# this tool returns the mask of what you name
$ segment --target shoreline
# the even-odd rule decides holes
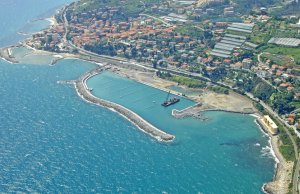
[[[11,64],[17,64],[20,62],[16,60],[15,57],[12,56],[12,54],[11,49],[15,47],[16,46],[9,46],[11,47],[0,48],[0,58],[7,62]]]
[[[152,75],[154,72],[147,71],[143,72],[138,70],[132,69],[129,67],[123,67],[115,65],[112,65],[112,70],[108,70],[111,72],[123,77],[130,79],[148,86],[154,88],[167,92],[169,92],[174,95],[178,95],[179,96],[202,104],[202,106],[198,107],[197,111],[201,112],[210,111],[218,111],[235,113],[244,114],[256,114],[257,112],[252,105],[252,101],[250,107],[249,100],[244,98],[243,96],[238,96],[239,100],[238,105],[243,104],[244,106],[242,109],[239,105],[234,107],[227,104],[227,102],[233,99],[225,99],[225,102],[222,98],[227,95],[219,94],[210,91],[209,93],[213,93],[217,95],[218,98],[221,98],[219,104],[215,104],[211,102],[207,102],[202,98],[210,98],[210,100],[218,101],[220,99],[212,99],[211,96],[205,97],[206,94],[202,94],[198,96],[194,95],[183,95],[182,93],[169,88],[168,87],[172,86],[176,86],[175,82],[167,80],[162,79]],[[177,86],[182,88],[186,90],[203,90],[201,89],[192,89],[185,87],[181,86]],[[224,106],[220,106],[221,103]],[[231,96],[230,94],[226,96]],[[248,101],[248,105],[245,105],[247,103]],[[250,109],[252,110],[245,110]]]
[[[291,173],[293,166],[292,164],[286,162],[282,156],[279,150],[279,144],[277,136],[273,136],[265,131],[259,124],[258,121],[261,116],[257,110],[249,111],[242,110],[242,111],[223,108],[213,107],[202,107],[198,108],[199,113],[204,113],[208,111],[219,111],[240,114],[249,115],[255,118],[254,122],[257,124],[262,133],[268,137],[268,148],[270,149],[270,153],[274,159],[275,162],[273,179],[267,182],[262,185],[262,192],[270,194],[288,193],[288,184],[291,179],[289,173]],[[139,80],[136,77],[127,75],[121,70],[119,71],[111,71],[119,75],[127,78],[147,85],[161,90],[166,91],[167,89],[163,87],[147,82]],[[187,98],[194,101],[199,103],[200,102],[194,99],[189,96],[184,96]],[[117,69],[123,69],[124,68],[117,67]],[[171,91],[171,93],[176,93],[176,91]],[[163,81],[168,82],[167,79]]]
[[[138,115],[132,111],[118,104],[99,98],[90,93],[88,88],[86,84],[86,81],[92,77],[97,75],[101,72],[103,71],[103,67],[98,67],[98,68],[91,71],[87,72],[80,77],[74,84],[76,89],[77,94],[83,99],[88,102],[93,104],[107,108],[111,110],[112,109],[138,127],[140,130],[161,142],[172,142],[175,138],[176,137],[163,131],[155,127]]]
[[[279,140],[278,135],[273,135],[268,133],[268,132],[258,118],[257,119],[256,117],[255,122],[263,133],[269,138],[268,143],[270,147],[266,146],[270,149],[271,154],[273,157],[275,161],[274,170],[273,180],[264,184],[263,183],[262,190],[263,192],[269,194],[283,194],[288,193],[289,189],[289,183],[290,183],[292,179],[291,175],[293,170],[293,162],[288,162],[285,160],[280,152],[279,147]]]
[[[265,135],[266,134],[269,138],[268,142],[270,146],[271,152],[274,157],[275,161],[275,166],[273,180],[274,181],[266,183],[262,186],[262,190],[267,193],[281,193],[283,187],[288,187],[288,184],[284,184],[280,185],[280,190],[275,190],[276,185],[271,185],[279,183],[275,183],[282,178],[283,175],[289,176],[286,170],[290,164],[284,160],[279,150],[278,136],[273,136],[265,132],[263,128],[259,127]],[[86,81],[97,74],[87,76],[87,78],[82,80],[78,80],[72,83],[75,87],[77,95],[85,101],[96,105],[104,107],[119,114],[133,124],[140,130],[154,138],[159,141],[166,142],[172,142],[175,138],[175,136],[166,133],[156,128],[142,118],[138,115],[133,112],[122,106],[108,101],[102,100],[103,103],[107,103],[118,107],[124,108],[125,112],[129,111],[132,115],[138,119],[142,119],[148,127],[156,129],[160,132],[172,137],[171,140],[164,140],[148,132],[143,129],[143,125],[134,122],[130,117],[123,114],[114,108],[104,105],[100,103],[90,101],[83,96],[85,95],[80,95],[80,90],[77,86],[82,84],[84,89],[87,94],[93,95],[89,90],[86,84]],[[55,65],[59,60],[70,59],[75,59],[79,60],[86,61],[99,65],[99,63],[82,59],[71,54],[65,53],[61,54],[57,54],[57,56],[53,53],[45,51],[37,50],[31,47],[26,44],[22,45],[27,47],[31,49],[37,54],[45,53],[45,55],[50,55],[54,58],[50,65]],[[16,61],[11,51],[11,47],[7,47],[0,50],[0,58],[7,62],[11,64],[17,64],[20,62]],[[229,112],[233,113],[242,114],[247,114],[251,115],[256,113],[248,113],[237,111],[228,110],[216,108],[210,109],[204,109],[199,112],[216,111]],[[54,17],[41,19],[49,21],[49,27],[57,24],[57,23]],[[167,91],[169,90],[158,87],[150,83],[140,81],[140,83],[162,90]],[[181,96],[190,99],[192,98],[190,97]],[[7,56],[4,55],[7,51]],[[173,95],[175,92],[173,89]],[[3,50],[4,56],[2,53]],[[96,98],[101,99],[94,96]]]
[[[290,175],[286,171],[290,169],[290,164],[281,161],[277,164],[276,157],[278,160],[279,149],[276,153],[276,147],[278,147],[277,143],[271,135],[267,134],[270,138],[269,143],[272,154],[275,153],[274,159],[276,163],[274,168],[274,172],[273,181],[263,184],[262,191],[266,193],[283,193],[278,190],[285,190],[288,186],[281,182],[286,182],[284,176],[286,177]],[[126,115],[126,113],[121,113],[117,110],[109,106],[99,104],[91,101],[80,95],[80,93],[76,85],[78,83],[74,83],[77,94],[85,101],[91,103],[110,109],[112,111],[116,112],[123,117],[135,125],[138,129],[151,136],[159,141],[164,142],[172,142],[175,138],[174,136],[164,133],[169,136],[166,140],[144,129],[145,125],[138,124]],[[113,65],[113,67],[116,67],[120,72],[111,71],[114,73],[117,73],[118,75],[123,76],[149,86],[165,91],[171,90],[171,93],[176,95],[180,94],[179,92],[154,84],[149,81],[138,80],[137,78],[132,75],[128,76],[128,72],[124,72],[124,67]],[[96,62],[83,59],[75,55],[70,54],[66,53],[54,53],[46,51],[41,50],[37,50],[33,48],[26,44],[21,44],[29,49],[33,50],[34,54],[47,54],[52,56],[56,55],[56,56],[60,55],[62,57],[57,60],[70,59],[76,59],[86,61],[98,65],[100,64]],[[199,109],[199,112],[214,111],[230,112],[232,113],[253,115],[256,117],[258,116],[257,111],[246,112],[244,111],[235,111],[233,106],[227,109],[223,107],[209,106],[204,108],[203,107]],[[137,115],[133,112],[124,107],[126,111],[130,111],[133,117],[138,117],[143,120],[142,118]],[[180,95],[196,102],[200,100],[189,96],[184,96]],[[145,70],[145,72],[138,70],[134,70],[135,72],[140,73],[149,73],[149,70]],[[9,48],[4,48],[0,51],[6,50],[9,54]],[[13,58],[7,54],[7,55],[11,61],[15,58]],[[144,120],[148,125],[153,127],[151,124]],[[152,77],[152,79],[161,79],[156,77]],[[162,82],[170,82],[167,80],[162,80]],[[7,61],[10,63],[15,63],[13,62]],[[161,131],[156,128],[158,131],[163,132]],[[282,185],[279,187],[278,185]]]

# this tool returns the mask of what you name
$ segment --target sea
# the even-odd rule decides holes
[[[206,112],[207,122],[189,118],[177,120],[171,116],[172,109],[183,109],[196,103],[183,97],[179,103],[164,109],[161,105],[168,93],[106,71],[90,79],[87,84],[92,88],[95,96],[118,103],[134,111],[156,127],[176,136],[175,142],[163,144],[144,133],[117,112],[85,102],[77,95],[73,86],[58,84],[58,80],[74,80],[87,71],[95,68],[96,64],[74,59],[65,59],[52,66],[48,65],[52,58],[36,55],[28,57],[29,52],[21,48],[13,50],[19,57],[21,64],[12,64],[0,59],[0,193],[165,193],[233,194],[238,193],[252,194],[261,193],[263,184],[273,179],[275,160],[271,153],[268,136],[263,133],[252,116],[225,112]],[[38,31],[50,24],[42,18],[51,16],[60,8],[72,0],[0,0],[0,46],[5,47],[28,37],[17,33]]]

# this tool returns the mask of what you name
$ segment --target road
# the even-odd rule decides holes
[[[281,92],[278,88],[271,83],[269,81],[262,77],[260,77],[264,82],[271,86],[278,91]],[[269,54],[267,53],[263,52],[257,55],[258,62],[261,64],[264,64],[261,59],[261,55],[264,54]]]
[[[154,69],[151,65],[147,64],[133,62],[129,60],[123,58],[117,57],[112,57],[100,55],[85,50],[81,48],[77,47],[69,41],[67,39],[69,28],[69,24],[67,20],[66,13],[68,7],[67,5],[63,11],[63,18],[65,29],[64,39],[64,43],[71,48],[78,50],[80,55],[84,58],[88,58],[97,62],[102,63],[105,61],[109,63],[119,64],[123,63],[127,63],[154,71],[157,71],[157,69]],[[259,102],[271,115],[284,124],[283,128],[288,135],[292,142],[293,146],[295,152],[296,164],[295,172],[292,180],[293,184],[293,194],[298,194],[298,186],[300,165],[300,161],[298,155],[298,148],[296,143],[288,128],[292,127],[286,123],[282,118],[267,105],[264,102],[260,101]],[[229,86],[223,83],[219,82],[214,82],[208,78],[196,73],[194,73],[179,69],[177,68],[170,67],[166,68],[158,68],[161,70],[167,71],[173,73],[190,77],[198,78],[202,80],[210,82],[227,87]],[[146,16],[159,20],[167,25],[171,25],[166,22],[158,18],[149,15],[143,14],[139,14]],[[251,99],[257,101],[250,92],[245,94]],[[299,138],[300,135],[296,129],[294,128],[296,134]]]
[[[151,18],[159,21],[166,25],[168,27],[173,26],[171,24],[159,18],[146,14],[140,14],[138,15],[143,16],[150,17]]]
[[[275,112],[270,107],[260,100],[259,102],[269,114],[273,116],[275,119],[284,124],[283,129],[287,135],[288,135],[292,142],[296,160],[294,166],[295,164],[295,169],[294,174],[292,178],[293,185],[292,192],[294,194],[298,194],[299,180],[300,162],[300,160],[298,152],[298,147],[296,142],[289,130],[290,126]],[[247,96],[253,100],[257,100],[256,99],[251,93],[246,93]]]

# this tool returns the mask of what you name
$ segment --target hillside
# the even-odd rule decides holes
[[[134,16],[135,16],[146,9],[148,7],[155,3],[161,2],[163,1],[157,0],[142,0],[144,1],[138,0],[80,0],[76,5],[76,12],[85,12],[90,11],[95,9],[111,7],[117,7],[121,9],[124,14],[125,15],[129,17]]]

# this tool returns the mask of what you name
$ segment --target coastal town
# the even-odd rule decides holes
[[[299,156],[300,142],[300,17],[300,3],[296,0],[283,3],[286,14],[276,16],[276,9],[282,9],[278,6],[254,2],[252,9],[247,12],[240,5],[224,0],[189,0],[185,1],[171,0],[160,2],[153,0],[144,1],[123,0],[118,3],[114,2],[97,4],[95,0],[90,4],[85,1],[75,2],[62,9],[55,17],[55,23],[49,28],[35,34],[23,43],[30,48],[60,54],[65,53],[83,57],[88,60],[103,59],[117,68],[124,68],[124,66],[141,66],[154,72],[158,79],[174,82],[186,88],[210,91],[225,96],[234,93],[250,100],[253,104],[250,109],[237,110],[208,106],[198,110],[218,110],[247,113],[259,112],[258,124],[272,137],[272,145],[278,144],[277,155],[283,155],[277,171],[287,171],[288,175],[280,176],[264,188],[266,192],[273,193],[298,192],[300,164]],[[174,137],[157,129],[139,117],[132,116],[138,126],[154,136],[160,136],[167,141],[172,141]],[[86,100],[108,107],[116,107],[108,102],[95,100],[81,80],[76,86]],[[133,115],[134,113],[117,106],[121,113]],[[179,94],[186,97],[184,93]]]
[[[300,50],[300,20],[295,14],[279,19],[273,17],[265,7],[259,7],[247,16],[235,11],[233,6],[223,6],[222,11],[211,8],[209,1],[205,3],[190,1],[183,2],[179,1],[167,1],[162,5],[153,3],[142,13],[134,13],[131,17],[124,15],[124,7],[119,6],[103,7],[86,11],[79,11],[80,5],[75,4],[64,14],[68,21],[68,34],[62,21],[53,27],[35,35],[27,44],[35,48],[49,51],[78,53],[78,50],[83,49],[97,54],[134,60],[140,63],[147,64],[155,68],[163,68],[176,69],[197,74],[219,83],[228,88],[237,90],[241,93],[253,93],[257,100],[268,101],[269,106],[280,114],[289,125],[297,127],[298,117],[297,111],[300,107],[300,93],[299,82],[300,70],[297,66],[300,62],[299,54]],[[208,14],[212,14],[212,19],[215,11],[225,17],[232,17],[239,18],[240,22],[221,22],[205,18]],[[223,1],[213,1],[213,3],[225,4]],[[204,82],[200,87],[204,88],[209,87]],[[220,92],[227,92],[227,89],[220,89]],[[147,13],[153,13],[153,17]]]

